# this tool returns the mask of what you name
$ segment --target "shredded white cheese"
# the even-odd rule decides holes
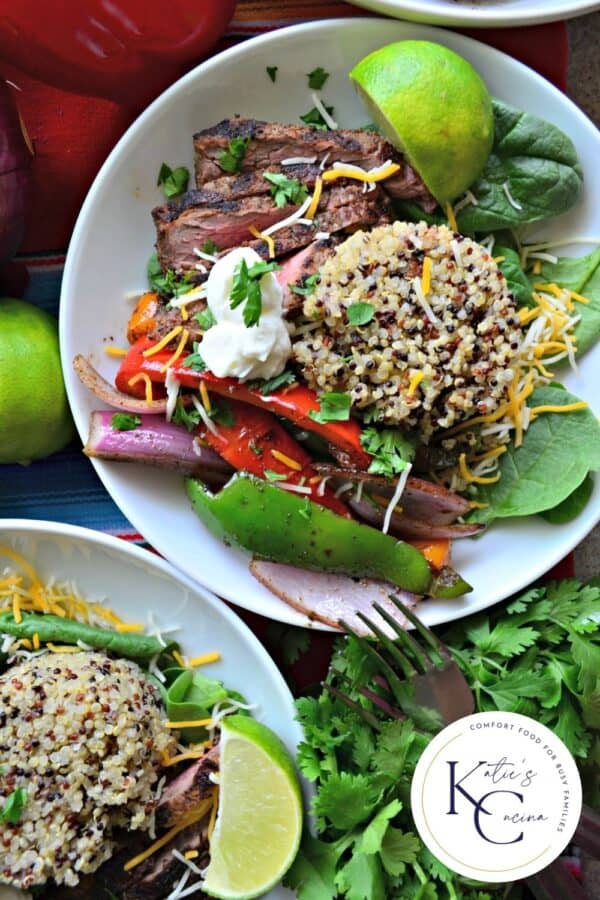
[[[387,535],[388,532],[392,515],[400,499],[405,488],[408,477],[412,467],[411,463],[407,463],[406,468],[401,472],[393,495],[386,509],[386,510],[382,527],[382,532]]]
[[[319,95],[316,91],[312,91],[311,95],[314,105],[320,114],[328,128],[331,130],[337,130],[339,127],[337,122],[330,115],[324,105]]]
[[[169,305],[172,307],[180,308],[194,301],[206,298],[206,285],[201,285],[178,297],[169,299]]]
[[[314,164],[317,160],[317,156],[306,157],[298,156],[296,157],[291,157],[283,159],[280,164],[283,166],[289,166],[303,164]]]
[[[558,257],[552,254],[545,252],[536,251],[528,253],[528,259],[538,259],[549,263],[554,264],[558,262]]]
[[[174,374],[172,368],[166,368],[165,386],[167,394],[166,414],[166,420],[170,422],[175,410],[180,387],[180,383]]]
[[[174,857],[187,867],[195,874],[202,876],[202,870],[191,860],[186,858],[179,850],[173,849],[171,852]]]
[[[315,240],[326,240],[330,238],[330,232],[320,231],[315,234]]]
[[[347,481],[342,484],[335,492],[335,498],[339,498],[342,494],[352,490],[354,485],[352,481]]]
[[[219,432],[215,425],[215,423],[211,420],[199,398],[194,395],[192,397],[192,402],[195,408],[198,412],[206,428],[216,436],[219,436]]]
[[[294,213],[263,230],[262,234],[268,236],[279,230],[297,222],[302,219],[302,218],[311,205],[312,197],[309,196],[305,201]],[[312,220],[304,220],[303,224],[312,224]]]
[[[433,325],[440,326],[441,324],[440,320],[436,317],[430,305],[426,299],[423,292],[421,279],[418,277],[413,280],[413,285],[416,296],[419,303],[425,312],[428,319]]]
[[[211,262],[216,262],[218,258],[217,256],[206,253],[195,246],[192,251],[198,258]]]
[[[524,207],[517,201],[516,201],[510,192],[509,187],[506,181],[502,184],[502,188],[509,203],[514,209],[521,211]]]
[[[203,274],[206,274],[208,270],[206,266],[202,263],[196,263],[194,267],[197,270]]]
[[[331,154],[330,150],[324,156],[320,163],[319,168],[321,171],[324,170],[326,164]]]
[[[277,487],[287,491],[301,494],[308,495],[312,494],[312,488],[283,481],[277,481],[275,483]]]

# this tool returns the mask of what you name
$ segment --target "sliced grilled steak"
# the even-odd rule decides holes
[[[194,135],[196,185],[200,187],[221,177],[223,172],[218,163],[219,156],[233,137],[249,138],[245,155],[241,163],[241,173],[271,169],[287,158],[317,156],[319,162],[329,153],[329,162],[347,162],[369,169],[380,165],[390,160],[401,165],[402,169],[397,175],[385,181],[385,189],[392,197],[416,200],[427,212],[433,210],[437,204],[417,173],[404,160],[391,143],[377,133],[357,130],[325,131],[293,124],[270,123],[252,119],[233,118],[223,120],[219,123]]]
[[[266,179],[262,170],[256,170],[242,173],[238,175],[223,175],[200,186],[202,193],[209,192],[214,195],[219,195],[222,200],[236,200],[244,197],[261,195],[270,193],[273,184]],[[264,172],[282,173],[291,179],[296,179],[310,189],[314,186],[317,176],[321,174],[318,164],[297,164],[290,166],[282,166],[277,164],[266,168]]]
[[[294,212],[295,206],[287,206],[282,209],[275,206],[270,196],[246,197],[236,201],[207,201],[203,191],[190,191],[178,200],[155,208],[152,213],[157,233],[156,248],[159,262],[163,270],[173,269],[179,277],[189,271],[198,272],[197,265],[207,266],[194,252],[194,248],[200,249],[206,241],[212,241],[222,250],[248,243],[252,238],[249,229],[252,225],[260,231]]]
[[[199,260],[193,249],[200,249],[206,240],[213,240],[221,250],[242,245],[253,247],[265,259],[268,255],[268,247],[265,241],[253,238],[249,231],[250,225],[261,230],[288,217],[297,207],[276,208],[270,196],[247,197],[236,201],[226,201],[212,205],[193,205],[201,191],[187,193],[181,200],[153,209],[153,215],[157,231],[156,249],[162,270],[173,269],[179,276],[191,271],[199,276],[196,280],[202,280],[203,276],[197,269],[199,262],[207,270],[211,263]],[[392,222],[393,213],[389,199],[381,187],[364,194],[362,185],[355,182],[340,181],[323,191],[315,220],[311,225],[295,223],[274,233],[275,257],[280,258],[311,243],[318,232],[334,233],[343,230]]]
[[[213,747],[201,758],[192,764],[187,766],[180,774],[166,784],[156,810],[156,827],[161,830],[169,828],[186,813],[190,811],[209,795],[210,791],[214,789],[214,784],[210,779],[210,774],[218,771],[219,755],[218,747]]]
[[[148,336],[153,340],[160,340],[178,325],[184,325],[189,333],[188,345],[192,346],[193,342],[201,340],[202,332],[199,323],[194,319],[195,314],[206,307],[206,300],[193,301],[187,306],[188,318],[183,322],[180,308],[175,307],[171,308],[165,303],[159,303],[153,314],[153,327]]]
[[[316,241],[282,261],[282,268],[275,273],[278,281],[283,291],[283,306],[287,315],[301,308],[304,298],[302,294],[296,293],[290,288],[294,287],[304,288],[307,278],[317,273],[327,257],[332,254],[335,248],[343,239],[342,235],[336,234],[327,239]]]

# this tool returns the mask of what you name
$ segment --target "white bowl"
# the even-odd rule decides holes
[[[127,292],[145,287],[145,266],[155,238],[149,209],[162,200],[155,178],[163,160],[172,165],[193,165],[192,133],[234,114],[292,122],[313,105],[303,73],[323,64],[331,74],[323,93],[342,125],[355,128],[369,120],[346,74],[368,52],[395,40],[420,39],[439,41],[466,57],[483,76],[492,94],[515,106],[550,120],[569,134],[577,147],[586,179],[585,194],[576,209],[538,229],[534,237],[600,236],[600,134],[575,105],[538,74],[503,53],[454,32],[399,21],[376,19],[326,20],[279,30],[233,48],[202,64],[173,85],[142,114],[118,143],[95,180],[79,216],[67,257],[61,300],[60,335],[63,367],[70,403],[80,435],[86,441],[90,412],[101,404],[79,383],[71,365],[76,353],[85,354],[112,381],[118,364],[103,353],[103,340],[124,344],[126,323],[131,307],[124,299]],[[114,500],[138,531],[180,570],[232,602],[277,620],[320,628],[274,596],[249,574],[247,553],[226,547],[198,522],[186,497],[181,476],[136,465],[94,461],[95,468]],[[447,621],[485,607],[523,588],[565,556],[600,519],[600,488],[598,483],[592,500],[576,520],[561,528],[534,517],[495,523],[481,539],[455,542],[454,563],[475,589],[460,601],[427,601],[419,611],[427,625]],[[595,350],[582,358],[579,377],[568,373],[563,382],[599,410],[600,356]],[[272,85],[264,68],[278,65],[277,81]],[[587,250],[578,245],[575,255]]]
[[[250,629],[218,598],[179,575],[162,559],[125,541],[83,528],[49,522],[7,519],[0,521],[0,548],[7,547],[24,556],[42,578],[73,581],[84,598],[106,599],[115,612],[132,621],[147,623],[150,612],[161,626],[177,625],[181,630],[173,635],[188,655],[193,656],[216,650],[221,653],[221,660],[205,667],[206,674],[223,681],[227,686],[241,692],[254,707],[252,715],[276,731],[294,757],[303,732],[296,721],[293,699],[277,667]],[[286,900],[294,895],[286,889],[279,887],[268,894],[269,900]],[[0,551],[0,572],[12,562]]]
[[[593,0],[505,0],[348,0],[355,5],[380,13],[412,21],[440,25],[470,27],[515,27],[561,20],[585,14],[600,9],[600,5]]]

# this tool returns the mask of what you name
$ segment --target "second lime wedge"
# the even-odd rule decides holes
[[[237,715],[227,717],[222,723],[219,804],[216,824],[210,843],[210,860],[203,887],[205,893],[224,900],[248,900],[266,893],[281,879],[295,858],[301,837],[303,816],[301,793],[293,762],[280,739],[266,726],[248,717]]]

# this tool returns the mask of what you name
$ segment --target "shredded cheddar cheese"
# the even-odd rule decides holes
[[[175,649],[171,652],[174,658],[180,667],[186,668],[186,661],[178,650]]]
[[[530,412],[533,417],[543,413],[561,413],[579,410],[588,408],[587,402],[583,401],[579,401],[570,404],[560,405],[543,405],[531,408]]]
[[[170,757],[165,754],[161,760],[163,767],[167,768],[176,765],[181,762],[191,760],[201,759],[205,754],[205,749],[199,750],[192,750]]]
[[[263,240],[267,244],[268,250],[268,257],[272,260],[275,256],[275,243],[273,238],[269,235],[260,232],[254,225],[250,225],[248,230],[252,235],[258,239]]]
[[[283,453],[275,449],[271,449],[271,455],[276,459],[285,465],[289,468],[297,471],[301,471],[303,467],[299,462]]]
[[[153,402],[152,382],[148,374],[142,372],[138,373],[128,380],[128,386],[133,386],[142,380],[145,385],[145,398],[147,403],[149,404]]]
[[[109,345],[104,347],[104,350],[107,355],[113,357],[126,357],[129,351],[127,349],[115,346],[116,345]]]
[[[444,207],[447,219],[450,227],[453,231],[458,232],[458,226],[454,211],[452,206],[450,202],[447,202]]]
[[[77,653],[81,652],[82,648],[77,645],[59,645],[52,642],[47,641],[46,645],[49,650],[56,653]]]
[[[431,257],[425,256],[423,262],[421,283],[423,294],[426,296],[431,291],[431,281],[432,261]]]
[[[305,215],[307,219],[314,219],[316,213],[318,208],[322,192],[323,178],[326,176],[317,176],[314,189],[313,195],[308,208],[306,211]]]
[[[115,630],[121,633],[139,633],[144,631],[145,627],[142,623],[116,623]]]
[[[167,346],[172,341],[179,336],[183,329],[183,326],[178,325],[169,332],[156,344],[142,352],[143,357],[149,357],[159,352]]]
[[[209,416],[212,411],[212,407],[208,390],[204,381],[200,381],[199,390],[200,395],[203,406]]]
[[[212,724],[212,718],[204,718],[206,719],[191,720],[177,721],[173,722],[169,721],[166,722],[166,727],[173,729],[181,729],[190,728],[207,727]]]
[[[407,391],[407,396],[411,397],[415,394],[416,389],[423,379],[425,374],[421,371],[414,374],[411,378]]]
[[[216,651],[193,657],[189,661],[189,667],[195,667],[215,662],[221,660],[221,654],[217,651]]]
[[[199,857],[199,852],[196,850],[189,850],[184,853],[184,855],[185,859],[189,860],[193,860]]]
[[[169,843],[179,832],[202,819],[216,803],[217,790],[211,792],[211,797],[205,800],[194,810],[182,817],[178,823],[144,851],[126,862],[124,866],[124,871],[129,871],[147,859],[160,849]]]
[[[357,166],[348,165],[346,166],[342,164],[324,172],[322,178],[325,183],[339,178],[345,178],[357,180],[361,182],[372,183],[384,180],[396,174],[401,168],[400,164],[390,162],[386,166],[367,171]]]
[[[179,342],[177,348],[167,362],[161,367],[160,372],[165,373],[177,360],[182,355],[189,337],[189,332],[187,329],[183,328],[181,333]]]
[[[459,455],[459,469],[461,477],[468,483],[485,484],[489,484],[494,483],[500,480],[500,475],[499,473],[493,476],[477,476],[468,469],[466,461],[466,455],[464,452]]]

